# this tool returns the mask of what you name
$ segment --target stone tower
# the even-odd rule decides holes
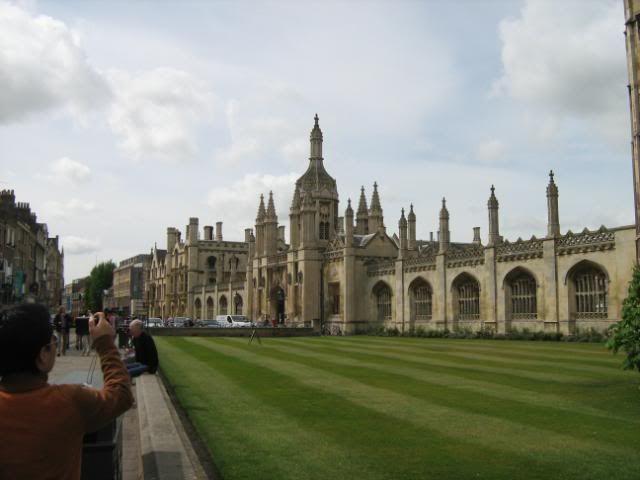
[[[635,210],[636,238],[636,257],[640,259],[640,54],[638,47],[640,40],[640,34],[638,30],[640,26],[640,0],[624,0],[626,49],[629,83],[628,87],[631,118],[632,142],[631,140]]]

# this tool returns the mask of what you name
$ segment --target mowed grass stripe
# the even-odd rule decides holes
[[[403,344],[402,338],[387,342],[377,343],[385,348],[398,348],[409,352],[445,355],[477,355],[485,357],[490,361],[508,361],[516,363],[525,362],[534,365],[538,362],[547,362],[539,365],[548,366],[566,367],[590,372],[595,371],[602,373],[623,375],[627,372],[621,371],[619,358],[615,358],[605,351],[601,352],[601,358],[593,357],[583,357],[577,352],[573,355],[566,353],[560,356],[556,355],[544,354],[537,355],[530,351],[521,351],[501,348],[500,344],[486,347],[480,347],[463,343],[459,340],[445,340],[425,341],[425,346],[412,342]],[[362,339],[355,337],[328,337],[329,342],[334,342],[342,344],[347,343],[356,346],[363,345]],[[475,340],[474,343],[484,343],[484,341]],[[504,340],[501,344],[507,344]],[[372,344],[363,343],[369,346]]]
[[[380,472],[370,468],[366,462],[358,461],[351,452],[318,431],[298,422],[295,417],[271,406],[242,383],[252,383],[262,371],[244,372],[242,381],[223,375],[225,362],[218,358],[217,369],[207,359],[202,359],[188,350],[192,347],[179,339],[158,338],[157,342],[163,359],[162,370],[175,389],[179,401],[188,413],[199,433],[208,445],[213,459],[225,479],[264,478],[357,478],[361,475],[373,479],[386,478]],[[262,462],[260,458],[277,456],[277,461]],[[211,394],[211,385],[215,385],[215,393]],[[270,387],[278,388],[275,381]]]
[[[490,416],[470,413],[451,407],[442,406],[402,394],[402,382],[396,382],[393,386],[373,387],[346,377],[295,362],[269,358],[263,354],[259,355],[236,341],[214,342],[208,339],[190,338],[186,341],[238,358],[238,359],[288,376],[305,385],[338,395],[356,404],[416,425],[437,431],[453,439],[469,441],[481,445],[490,445],[503,451],[523,455],[537,456],[542,455],[547,459],[569,462],[587,462],[594,454],[622,459],[635,454],[632,448],[620,448],[596,441],[580,439]]]
[[[447,357],[447,353],[426,352],[419,354],[403,353],[396,348],[377,347],[374,351],[365,345],[354,345],[347,342],[333,343],[332,347],[338,352],[353,353],[365,353],[393,359],[397,359],[437,367],[464,368],[469,371],[492,373],[548,382],[555,382],[561,384],[582,384],[591,382],[590,376],[567,375],[567,374],[542,371],[534,369],[510,368],[497,365],[466,363],[462,364],[454,358],[450,360],[442,360]]]
[[[438,433],[346,401],[321,389],[310,388],[276,371],[257,368],[255,364],[238,358],[232,348],[229,355],[210,348],[207,344],[221,340],[206,339],[204,345],[195,345],[179,338],[163,338],[158,341],[163,361],[163,371],[169,368],[181,383],[199,382],[198,393],[207,405],[222,403],[226,408],[208,411],[199,417],[201,429],[216,429],[216,434],[205,437],[218,462],[222,461],[230,467],[222,473],[226,480],[253,478],[268,479],[330,478],[335,479],[428,479],[478,477],[510,480],[517,477],[522,468],[540,475],[554,464],[550,460],[518,455],[500,456],[501,452],[489,445],[481,446],[464,441],[453,442]],[[182,395],[190,408],[193,392],[182,387]],[[316,438],[300,440],[299,430],[313,432]],[[181,373],[188,368],[199,379],[184,378]],[[339,452],[336,456],[322,454],[322,449]],[[294,455],[298,464],[290,465],[289,455]],[[258,445],[257,451],[241,447],[251,446]],[[236,444],[228,442],[228,437],[237,439]],[[573,467],[564,471],[578,474]],[[231,420],[224,422],[226,415],[231,415]],[[487,455],[494,462],[486,462]],[[559,472],[564,466],[558,464]],[[341,459],[348,456],[346,463]]]
[[[390,345],[412,346],[422,348],[443,350],[458,349],[466,351],[476,350],[481,351],[493,351],[498,350],[507,354],[530,356],[537,358],[547,357],[553,360],[561,360],[565,358],[571,358],[575,360],[597,364],[609,365],[615,368],[620,365],[620,357],[611,354],[602,343],[571,343],[531,341],[487,340],[469,339],[461,339],[394,337],[352,336],[354,337],[326,337],[332,340],[349,339],[349,341],[360,342],[370,344],[376,343]]]
[[[594,421],[601,422],[604,418],[618,422],[611,425],[611,429],[626,429],[629,423],[640,424],[640,418],[636,419],[614,414],[608,411],[595,408],[570,400],[558,395],[539,393],[534,394],[530,391],[486,381],[469,379],[461,376],[407,366],[406,362],[393,359],[389,362],[381,363],[378,356],[359,354],[338,355],[312,344],[299,345],[284,339],[277,343],[264,341],[263,348],[274,349],[283,353],[320,361],[319,365],[334,365],[368,369],[400,376],[423,383],[442,387],[455,391],[462,397],[467,392],[492,398],[472,398],[482,405],[493,398],[521,403],[544,409],[545,416],[554,417],[561,412],[566,412],[578,417],[577,421],[582,425],[590,422],[582,416],[599,417]],[[619,432],[614,435],[619,438]],[[586,433],[588,437],[592,431]],[[362,375],[365,379],[368,375]]]
[[[394,351],[405,353],[425,354],[434,355],[440,358],[460,358],[479,361],[483,363],[529,369],[538,367],[544,371],[573,371],[580,375],[592,377],[599,377],[603,374],[623,377],[628,376],[628,372],[610,367],[587,365],[569,357],[561,361],[542,360],[538,358],[522,358],[500,351],[474,353],[461,349],[451,349],[435,351],[422,349],[412,345],[408,346],[393,344],[384,347],[385,351]],[[339,344],[361,346],[362,342],[352,342],[347,339]]]
[[[608,376],[602,376],[592,379],[586,383],[571,383],[555,382],[537,378],[529,378],[502,373],[491,373],[469,368],[468,364],[458,361],[448,366],[439,365],[435,368],[423,360],[425,356],[438,358],[438,354],[431,353],[414,356],[405,356],[395,353],[391,354],[391,358],[383,352],[380,343],[374,342],[368,349],[366,342],[358,345],[362,349],[355,352],[346,352],[342,347],[345,343],[343,338],[335,338],[317,337],[315,338],[305,338],[302,343],[306,345],[321,345],[326,348],[325,352],[337,355],[373,355],[378,356],[381,362],[394,362],[421,368],[425,367],[445,373],[449,373],[470,379],[477,379],[511,387],[515,387],[530,391],[532,396],[544,393],[559,395],[595,408],[631,418],[639,418],[640,411],[637,399],[637,376],[632,372],[626,372],[627,377],[622,379]]]

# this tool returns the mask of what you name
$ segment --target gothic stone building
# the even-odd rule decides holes
[[[568,333],[587,328],[603,329],[619,319],[635,260],[635,226],[561,233],[558,206],[558,189],[551,172],[547,190],[548,228],[546,237],[508,242],[499,233],[498,201],[492,186],[488,202],[488,244],[482,246],[478,227],[471,243],[451,242],[449,228],[449,213],[443,198],[440,219],[437,239],[421,240],[416,238],[416,215],[412,206],[406,217],[403,210],[398,223],[398,234],[388,235],[376,183],[368,206],[363,189],[355,215],[350,201],[341,217],[336,181],[326,171],[322,154],[322,134],[316,117],[312,133],[308,170],[297,180],[290,210],[290,243],[284,244],[271,193],[266,208],[261,195],[254,233],[247,231],[248,251],[237,244],[237,256],[243,259],[248,255],[245,292],[246,312],[254,320],[285,317],[289,326],[321,319],[328,324],[339,325],[344,332],[355,333],[380,326],[395,327],[403,331],[420,327],[427,329],[492,329],[501,333],[513,328]],[[182,309],[199,309],[197,301],[217,292],[221,282],[212,284],[207,279],[211,264],[206,259],[215,254],[215,242],[196,240],[197,222],[188,228],[192,235],[185,245],[170,241],[172,267],[185,287],[174,287],[174,303]],[[192,261],[188,249],[201,244],[212,249],[205,254],[201,247]],[[225,282],[223,290],[233,294]]]
[[[196,319],[211,319],[220,314],[242,314],[244,310],[245,285],[246,281],[245,277],[250,231],[245,231],[245,242],[223,240],[222,229],[222,222],[216,222],[216,234],[214,239],[213,226],[205,226],[202,239],[199,231],[198,218],[190,218],[186,231],[186,240],[182,240],[181,231],[172,227],[167,229],[167,250],[154,247],[151,252],[151,265],[149,270],[146,291],[149,317],[159,317],[165,319],[178,316],[184,316]]]

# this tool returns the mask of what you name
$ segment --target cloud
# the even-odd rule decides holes
[[[35,114],[61,107],[67,108],[71,113],[82,114],[104,104],[110,95],[108,86],[102,77],[89,63],[73,31],[60,21],[44,15],[35,16],[15,5],[0,1],[0,124],[6,124],[18,121]]]
[[[229,228],[225,228],[226,231],[241,231],[245,228],[253,228],[259,202],[260,194],[265,194],[265,206],[267,205],[269,191],[273,191],[275,208],[280,225],[288,223],[289,209],[296,181],[301,174],[295,173],[289,173],[282,175],[248,174],[228,186],[214,187],[209,191],[207,203],[211,209],[215,211],[217,215],[223,216]]]
[[[109,123],[114,133],[121,138],[121,146],[133,160],[158,160],[174,162],[186,161],[194,157],[198,151],[197,138],[198,128],[206,122],[206,116],[212,108],[213,95],[206,84],[198,78],[186,72],[171,68],[159,68],[136,74],[113,70],[108,73],[115,97],[109,113]]]
[[[98,251],[100,248],[100,243],[96,240],[74,236],[64,236],[61,242],[64,248],[65,254],[76,255],[91,253]]]
[[[51,178],[58,183],[65,182],[70,182],[79,184],[85,181],[90,177],[91,171],[89,167],[77,161],[70,159],[67,157],[62,157],[56,161],[49,167],[53,174]]]
[[[76,218],[82,214],[90,213],[96,210],[96,203],[84,201],[73,197],[70,201],[64,202],[56,201],[52,200],[45,202],[44,208],[46,217],[69,218]]]
[[[478,159],[483,163],[490,164],[499,163],[505,160],[506,148],[503,142],[499,140],[494,139],[485,141],[479,144],[476,154]]]
[[[230,141],[228,145],[217,150],[215,157],[216,162],[223,164],[245,165],[269,163],[275,165],[291,167],[303,163],[308,156],[308,140],[305,140],[306,128],[300,128],[300,123],[296,122],[308,114],[308,130],[313,126],[312,113],[302,111],[305,105],[296,89],[277,83],[267,85],[262,82],[246,88],[253,94],[244,96],[240,99],[235,98],[228,101],[225,110]]]
[[[544,0],[527,0],[518,18],[505,19],[500,22],[499,31],[502,44],[503,75],[493,84],[493,95],[504,95],[517,99],[531,109],[560,117],[592,122],[592,127],[607,135],[618,137],[621,133],[628,134],[626,106],[626,68],[623,37],[619,33],[624,23],[622,6],[618,2],[611,0],[596,0],[585,2],[580,0],[555,2]],[[549,118],[544,123],[554,122]]]

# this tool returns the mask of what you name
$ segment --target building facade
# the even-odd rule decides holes
[[[213,226],[205,226],[201,237],[198,218],[190,218],[185,230],[186,235],[183,241],[181,231],[173,227],[167,228],[167,247],[164,251],[154,247],[151,253],[151,265],[148,276],[147,299],[149,317],[159,317],[165,319],[178,316],[184,316],[196,319],[213,319],[216,315],[229,313],[242,314],[245,310],[245,294],[246,274],[250,229],[245,231],[245,241],[228,241],[223,239],[222,222],[217,222],[215,236]]]
[[[384,326],[406,331],[412,329],[487,329],[503,332],[516,328],[537,331],[570,333],[587,328],[602,330],[619,319],[635,260],[636,227],[628,226],[560,233],[559,192],[551,171],[546,191],[548,225],[546,237],[508,242],[499,233],[499,203],[492,185],[488,201],[488,242],[483,246],[477,226],[470,242],[451,242],[449,227],[449,213],[443,198],[439,216],[439,231],[436,239],[420,240],[416,238],[416,213],[411,206],[407,215],[402,210],[398,223],[398,234],[388,235],[376,183],[369,204],[362,188],[356,213],[349,200],[341,217],[336,180],[326,172],[322,151],[322,133],[316,116],[310,139],[310,157],[307,171],[297,180],[289,214],[290,242],[285,244],[283,228],[279,226],[271,193],[266,208],[261,195],[255,226],[255,236],[247,231],[249,272],[246,284],[247,311],[253,319],[285,318],[288,324],[319,322],[339,326],[345,333],[356,333]]]
[[[14,190],[2,190],[0,194],[0,303],[7,304],[24,301],[33,301],[47,304],[52,310],[59,306],[63,272],[62,267],[63,256],[58,247],[58,241],[48,237],[48,229],[46,224],[37,222],[36,214],[32,212],[28,203],[16,201]],[[57,305],[52,304],[57,300]]]
[[[111,307],[117,310],[126,316],[133,315],[145,315],[147,311],[145,299],[145,283],[151,267],[152,255],[148,254],[140,254],[119,262],[118,267],[114,269],[113,276],[113,296],[110,300]]]
[[[637,258],[640,259],[640,51],[638,47],[640,40],[640,0],[624,0],[625,26],[625,37],[629,83],[628,87],[631,121],[631,127],[632,139],[631,143],[635,210],[636,240],[636,250]]]

